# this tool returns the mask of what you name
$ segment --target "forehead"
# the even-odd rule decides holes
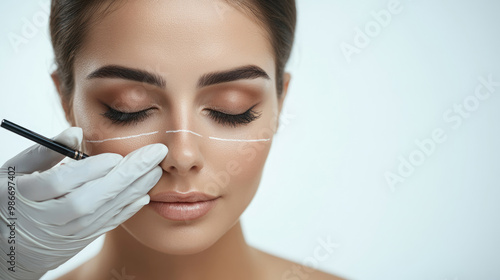
[[[175,0],[167,1],[133,0],[119,3],[111,13],[107,14],[88,30],[81,49],[75,60],[75,77],[84,76],[99,67],[108,64],[118,64],[151,70],[167,77],[169,81],[181,80],[193,84],[204,73],[252,63],[263,68],[274,81],[274,61],[271,46],[264,29],[250,16],[222,1],[200,0]]]

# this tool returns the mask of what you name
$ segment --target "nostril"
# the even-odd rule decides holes
[[[172,166],[168,168],[168,172],[172,173],[176,172],[176,168],[173,166]]]

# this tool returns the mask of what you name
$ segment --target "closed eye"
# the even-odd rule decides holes
[[[261,112],[257,112],[252,109],[258,104],[255,104],[246,111],[240,114],[227,114],[219,111],[213,110],[209,110],[209,116],[218,123],[224,126],[228,125],[232,127],[236,127],[240,125],[244,125],[249,123],[255,120],[261,116]],[[119,111],[110,107],[111,106],[105,105],[109,108],[107,112],[101,114],[101,115],[111,120],[113,124],[127,125],[132,123],[136,124],[148,118],[150,114],[149,111],[155,108],[150,108],[136,112],[125,112]]]
[[[261,113],[253,110],[257,103],[250,108],[246,111],[240,114],[235,115],[223,113],[219,111],[209,110],[209,116],[219,123],[223,125],[223,126],[228,125],[234,127],[240,125],[244,125],[249,123],[260,117]]]
[[[141,111],[128,113],[119,111],[107,106],[109,111],[105,111],[107,112],[100,114],[107,118],[111,120],[113,124],[120,124],[125,125],[133,123],[135,123],[135,124],[144,120],[149,116],[149,111],[153,109],[154,108],[149,108]]]

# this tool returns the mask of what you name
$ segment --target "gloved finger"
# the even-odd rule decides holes
[[[146,195],[125,207],[109,220],[105,221],[105,226],[101,228],[96,232],[92,233],[88,238],[95,238],[109,231],[114,229],[121,224],[130,218],[140,210],[143,206],[147,205],[150,201],[150,197],[146,193]],[[87,234],[89,233],[84,232]]]
[[[57,240],[66,239],[68,242],[55,244],[61,249],[70,249],[76,247],[84,247],[92,241],[96,239],[103,234],[115,228],[122,223],[127,220],[140,210],[144,206],[150,202],[150,198],[147,194],[127,205],[121,209],[115,209],[111,214],[106,216],[106,219],[98,219],[98,226],[91,228],[92,229],[86,228],[83,230],[72,235],[61,234],[61,232],[57,232],[60,227],[52,225],[47,226],[51,229],[51,236]]]
[[[44,201],[49,199],[53,199],[68,193],[87,182],[103,177],[124,158],[123,156],[113,153],[103,153],[78,161],[74,161],[54,167],[41,173],[37,171],[31,174],[25,175],[18,177],[18,181],[17,186],[19,194],[32,201]]]
[[[152,170],[141,177],[123,191],[115,198],[102,206],[93,213],[79,218],[57,228],[57,233],[63,235],[75,235],[77,234],[82,237],[99,230],[106,225],[104,224],[118,213],[124,209],[127,205],[140,198],[157,184],[163,172],[161,167],[157,166]]]
[[[42,223],[48,224],[63,225],[73,220],[93,213],[104,204],[112,200],[121,192],[141,176],[150,171],[160,163],[164,158],[168,150],[166,146],[162,144],[152,144],[140,148],[130,153],[121,160],[106,176],[86,183],[61,198],[39,202],[41,208],[45,209],[43,215],[38,215],[34,213]]]
[[[36,171],[44,171],[52,167],[62,160],[65,156],[59,153],[45,147],[39,144],[35,144],[24,150],[17,155],[6,162],[2,167],[3,168],[10,166],[15,166],[17,174],[29,174]],[[51,139],[75,149],[78,149],[83,137],[83,130],[79,127],[70,127]]]

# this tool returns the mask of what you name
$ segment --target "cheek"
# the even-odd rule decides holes
[[[238,161],[237,159],[238,164],[241,169],[238,178],[243,181],[251,182],[255,179],[259,179],[261,178],[256,178],[262,171],[268,155],[271,143],[271,141],[266,141],[264,142],[246,143],[246,145],[242,145],[237,153]]]
[[[83,150],[86,154],[91,155],[96,155],[104,153],[116,153],[125,156],[137,149],[147,145],[156,143],[161,142],[156,140],[152,137],[145,138],[144,136],[140,138],[132,139],[125,141],[109,141],[101,143],[93,143],[85,142],[87,140],[84,140]],[[89,139],[95,139],[94,137]]]
[[[273,129],[276,125],[276,115],[268,112],[274,112],[273,103],[267,102],[263,110],[266,114],[250,129],[247,132],[248,137],[236,137],[234,138],[257,139],[269,139],[269,141],[228,142],[220,141],[213,141],[210,146],[210,149],[205,151],[210,153],[210,161],[216,164],[215,172],[218,176],[213,177],[209,184],[212,187],[222,187],[229,186],[227,192],[235,192],[252,195],[256,190],[260,182],[263,169],[269,153],[274,135]]]
[[[206,170],[206,174],[207,182],[205,186],[208,193],[223,195],[228,195],[231,197],[240,197],[240,199],[229,199],[229,201],[237,202],[242,206],[246,206],[245,202],[249,202],[258,188],[262,173],[271,145],[271,141],[263,142],[229,143],[218,143],[218,145],[211,145],[209,156],[205,158],[214,165]]]
[[[82,148],[83,152],[91,156],[103,153],[116,153],[125,156],[131,152],[139,148],[150,144],[157,143],[162,141],[160,133],[158,132],[151,134],[150,133],[156,130],[150,130],[146,133],[143,127],[139,126],[129,128],[113,125],[99,116],[96,118],[91,118],[87,117],[81,120],[79,124],[83,131],[83,135]],[[127,130],[125,135],[123,132],[117,131],[118,129]],[[137,137],[129,137],[135,135],[148,134]]]
[[[82,146],[85,153],[89,155],[95,155],[103,153],[116,153],[125,156],[131,152],[139,148],[150,144],[157,143],[162,141],[160,132],[152,133],[153,131],[145,133],[144,128],[130,128],[127,132],[126,136],[120,136],[124,133],[115,132],[116,129],[110,126],[107,121],[97,121],[94,123],[82,124],[82,128],[84,133]],[[147,134],[145,135],[139,136],[142,134]]]

